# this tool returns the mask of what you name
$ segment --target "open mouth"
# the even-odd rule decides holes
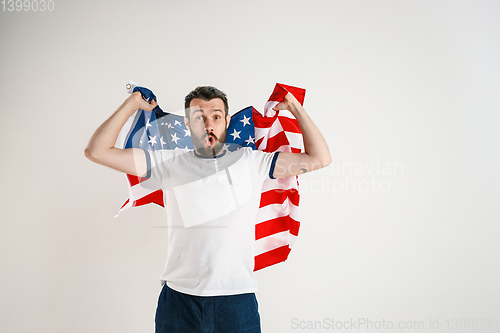
[[[215,143],[215,139],[212,135],[208,135],[205,137],[205,141],[208,146],[213,146]]]

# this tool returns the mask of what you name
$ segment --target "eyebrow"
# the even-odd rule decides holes
[[[223,113],[224,112],[220,109],[215,109],[211,111],[214,112],[219,112]],[[201,109],[197,109],[193,111],[192,114],[196,113],[197,112],[202,112],[202,111]]]

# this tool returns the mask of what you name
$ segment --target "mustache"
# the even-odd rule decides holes
[[[219,141],[219,138],[212,132],[209,132],[205,133],[202,139],[205,139],[205,137],[211,136],[217,141]]]

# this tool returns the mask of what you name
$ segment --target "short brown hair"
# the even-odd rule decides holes
[[[191,101],[196,98],[202,99],[206,101],[209,101],[213,99],[218,98],[222,100],[224,104],[225,110],[225,116],[227,116],[229,109],[227,97],[225,93],[218,89],[214,87],[210,86],[199,86],[189,93],[185,98],[185,114],[188,119],[189,117],[189,110]]]

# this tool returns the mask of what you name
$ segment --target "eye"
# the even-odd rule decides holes
[[[217,120],[221,118],[219,115],[218,115],[213,118]]]
[[[202,120],[203,118],[201,115],[200,116],[196,116],[195,119],[196,120]]]

